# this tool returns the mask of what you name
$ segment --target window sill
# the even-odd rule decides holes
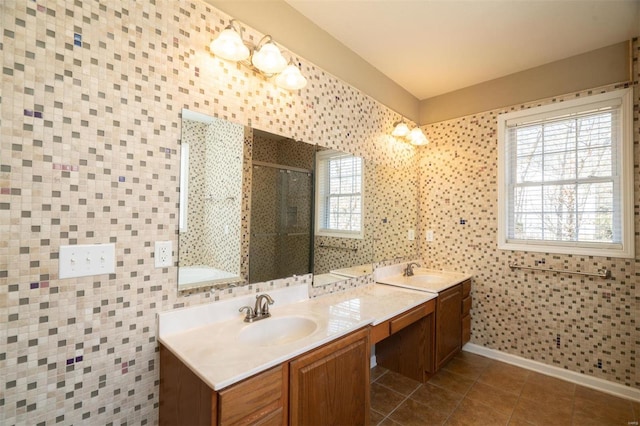
[[[588,247],[571,244],[555,244],[510,242],[498,242],[498,250],[534,252],[539,252],[553,254],[563,254],[585,256],[607,257],[618,258],[634,258],[634,246],[626,247],[620,246],[620,248]]]

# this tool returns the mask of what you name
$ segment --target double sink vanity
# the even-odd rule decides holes
[[[433,271],[405,264],[378,268],[374,273],[375,283],[309,300],[307,284],[270,291],[269,297],[250,295],[159,314],[160,368],[160,424],[221,424],[297,425],[302,424],[369,424],[369,376],[372,346],[375,345],[375,363],[419,381],[425,381],[457,353],[470,337],[470,275]]]

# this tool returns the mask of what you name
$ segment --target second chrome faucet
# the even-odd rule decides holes
[[[240,312],[246,311],[246,315],[243,322],[252,322],[267,318],[271,316],[269,312],[269,305],[272,305],[275,301],[267,294],[256,295],[256,300],[255,305],[253,308],[249,306],[244,306],[239,309]]]

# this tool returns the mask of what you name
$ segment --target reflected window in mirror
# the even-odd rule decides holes
[[[315,231],[317,236],[325,236],[355,238],[363,239],[364,235],[363,219],[364,205],[364,189],[363,158],[331,150],[326,150],[316,153],[316,222]]]

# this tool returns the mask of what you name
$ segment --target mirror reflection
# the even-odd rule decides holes
[[[243,151],[245,131],[243,126],[205,115],[184,110],[182,120],[181,168],[180,182],[179,243],[178,286],[183,289],[210,283],[229,283],[243,280],[240,268],[241,254],[241,199],[243,179]]]
[[[253,134],[252,165],[249,276],[249,282],[261,282],[296,275],[300,275],[312,272],[312,248],[313,166],[315,151],[315,146],[255,130]]]
[[[418,244],[408,238],[408,230],[417,231],[417,185],[412,168],[400,169],[374,164],[352,154],[336,151],[232,123],[188,110],[183,110],[180,185],[179,290],[216,285],[242,285],[310,273],[314,273],[314,285],[322,285],[372,273],[372,263],[402,257],[415,257]]]

